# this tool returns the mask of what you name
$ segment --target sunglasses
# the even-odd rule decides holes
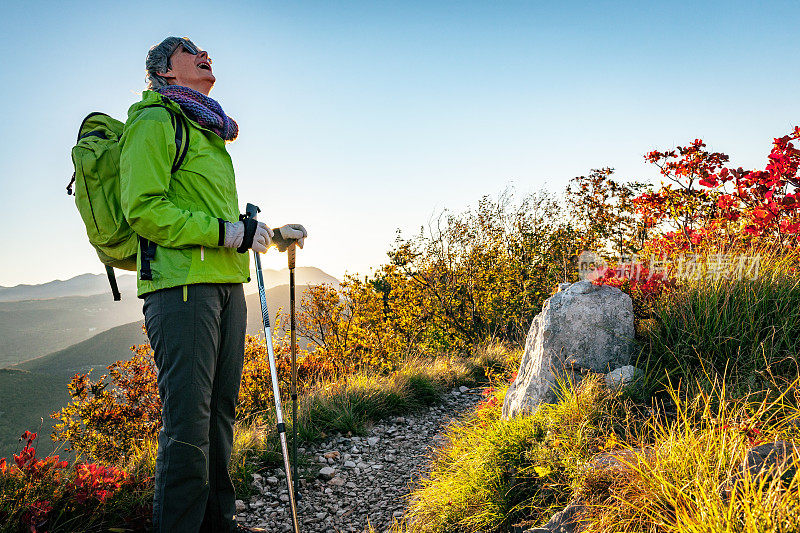
[[[184,51],[188,52],[194,56],[200,53],[200,50],[190,41],[188,37],[181,37],[180,41],[172,50],[169,55],[172,56],[178,48],[183,47]],[[167,64],[169,68],[172,68],[172,61],[168,61]],[[212,63],[211,58],[207,57],[209,66]]]
[[[170,54],[170,57],[180,46],[185,51],[193,55],[197,55],[200,51],[187,37],[183,37],[180,42],[175,45]],[[208,63],[210,64],[213,62],[209,56]]]

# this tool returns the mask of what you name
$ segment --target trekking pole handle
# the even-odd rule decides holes
[[[260,208],[253,204],[249,203],[246,205],[246,209],[245,214],[247,218],[257,219],[257,215],[260,211]]]
[[[287,252],[288,258],[288,268],[292,271],[295,267],[296,251],[297,246],[296,245],[296,240],[289,245]]]

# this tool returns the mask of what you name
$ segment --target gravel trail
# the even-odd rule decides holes
[[[431,450],[441,442],[442,434],[448,423],[476,405],[481,399],[480,388],[469,389],[462,387],[447,393],[440,404],[404,417],[395,417],[374,425],[365,437],[334,435],[305,449],[305,455],[309,458],[308,477],[317,476],[312,480],[301,479],[300,491],[302,498],[298,504],[302,532],[363,532],[368,521],[380,532],[386,531],[393,519],[403,516],[410,485],[426,472]],[[237,519],[241,524],[271,532],[291,531],[291,520],[282,468],[254,478],[253,485],[260,493],[247,501],[237,501]]]

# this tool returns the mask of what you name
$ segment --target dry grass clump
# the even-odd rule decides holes
[[[800,413],[785,394],[775,400],[756,403],[729,398],[723,384],[686,400],[676,390],[670,393],[678,411],[673,419],[657,418],[652,420],[650,429],[656,443],[653,447],[643,447],[627,442],[621,449],[628,452],[616,468],[596,470],[584,479],[578,492],[588,501],[586,533],[613,531],[628,532],[739,532],[780,533],[800,530],[800,484],[793,476],[767,475],[752,477],[748,473],[729,486],[727,482],[738,469],[748,449],[755,445],[799,436],[793,422]],[[796,381],[786,392],[796,391]]]

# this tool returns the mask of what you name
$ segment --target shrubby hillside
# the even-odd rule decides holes
[[[662,171],[663,182],[657,186],[618,179],[609,167],[575,178],[563,194],[539,193],[520,198],[510,192],[484,198],[465,212],[445,212],[419,234],[399,237],[372,276],[348,276],[337,287],[321,284],[306,291],[300,307],[300,332],[307,341],[299,356],[298,377],[301,399],[296,426],[303,442],[314,442],[334,432],[362,433],[373,422],[436,403],[442,393],[459,384],[483,385],[486,398],[475,411],[452,426],[443,445],[433,452],[431,469],[413,490],[406,515],[396,520],[395,531],[420,532],[498,531],[541,525],[569,503],[582,531],[798,531],[800,524],[798,481],[792,468],[752,476],[742,462],[754,446],[785,442],[792,462],[798,412],[797,320],[800,213],[796,192],[800,154],[794,147],[800,128],[774,141],[764,170],[728,169],[728,155],[708,151],[702,141],[645,156]],[[52,436],[78,455],[75,464],[36,456],[32,434],[24,435],[25,450],[0,466],[0,532],[33,526],[66,532],[72,520],[82,520],[87,529],[147,527],[160,408],[150,347],[140,343],[132,359],[112,364],[106,377],[77,375],[67,385],[72,402],[55,415],[58,424]],[[577,385],[562,383],[559,400],[509,420],[501,417],[500,406],[519,363],[520,349],[533,317],[560,283],[578,280],[578,255],[588,249],[599,255],[594,283],[615,286],[633,299],[637,347],[635,361],[645,375],[630,389],[610,390],[599,376],[588,375]],[[263,339],[248,336],[231,473],[241,499],[252,495],[251,475],[278,463],[271,393]],[[274,336],[281,382],[289,381],[288,340],[280,326]]]

